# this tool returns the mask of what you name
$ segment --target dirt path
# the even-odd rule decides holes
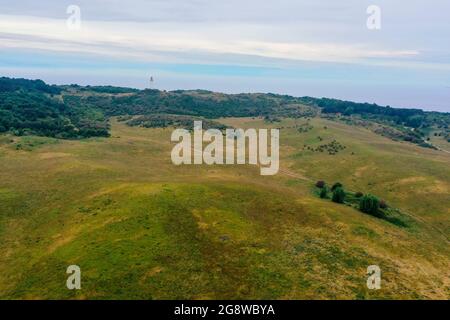
[[[432,146],[438,150],[439,151],[446,152],[444,153],[450,154],[450,151],[443,149],[440,147],[434,144],[429,141],[426,141],[424,140],[422,141]]]
[[[280,173],[287,176],[295,178],[306,181],[311,182],[313,182],[313,180],[309,178],[304,176],[304,175],[297,173],[288,169],[279,168],[279,173]]]

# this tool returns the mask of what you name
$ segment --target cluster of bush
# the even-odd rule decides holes
[[[344,187],[340,182],[335,183],[330,189],[326,184],[325,181],[317,181],[316,186],[320,191],[319,196],[323,199],[328,199],[331,192],[331,199],[333,202],[342,204],[346,203],[353,204],[357,203],[359,210],[367,214],[380,218],[386,218],[386,217],[382,210],[389,208],[386,202],[373,195],[369,194],[364,194],[360,192],[353,193],[344,191]]]
[[[444,137],[444,139],[448,142],[450,142],[450,129],[449,129],[446,127],[447,132],[443,131],[444,132],[435,132],[434,135],[436,137]],[[426,139],[429,140],[430,140],[430,138]]]
[[[84,87],[77,85],[69,85],[71,86],[67,86],[67,88],[72,88],[78,90],[76,91],[94,92],[99,93],[114,94],[118,94],[135,93],[139,91],[139,89],[129,88],[125,87],[107,86],[92,86],[88,85]]]
[[[40,92],[53,95],[54,94],[61,94],[61,88],[54,85],[47,85],[44,81],[40,80],[29,80],[20,78],[14,79],[9,78],[5,77],[0,77],[0,92],[14,92],[18,91],[35,92]]]
[[[303,146],[306,147],[308,151],[309,150],[315,152],[326,152],[330,155],[335,155],[346,148],[346,146],[342,145],[342,144],[335,140],[331,142],[326,144],[323,144],[315,148],[308,146]],[[324,138],[318,137],[321,142]]]
[[[76,108],[69,105],[60,97],[54,95],[61,95],[62,89],[56,86],[51,86],[46,84],[41,80],[12,79],[8,78],[0,78],[0,132],[9,132],[15,135],[35,135],[59,138],[83,138],[95,136],[109,136],[109,126],[107,121],[98,111],[87,106],[80,106]]]
[[[90,103],[96,104],[107,116],[115,116],[127,114],[136,115],[146,115],[160,113],[199,116],[207,118],[232,117],[256,117],[260,116],[264,117],[268,120],[283,117],[299,117],[304,115],[302,109],[288,107],[299,103],[300,99],[288,96],[265,94],[241,94],[229,95],[200,90],[190,91],[177,90],[175,91],[167,91],[151,90],[147,89],[128,95],[85,97],[84,100],[90,99]]]
[[[303,124],[298,127],[297,131],[300,133],[304,133],[308,132],[313,129],[313,126],[308,123],[304,124]]]
[[[398,125],[403,125],[414,128],[430,126],[432,122],[435,123],[435,116],[420,109],[393,108],[389,106],[380,106],[376,104],[362,103],[358,103],[333,99],[321,98],[323,99],[316,99],[315,103],[321,108],[323,113],[339,113],[347,116],[356,115],[360,115],[360,116],[392,122]]]

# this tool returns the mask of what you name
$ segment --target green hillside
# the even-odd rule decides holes
[[[36,135],[68,139],[76,139],[99,136],[104,137],[109,135],[108,118],[112,116],[161,116],[184,115],[210,119],[222,117],[262,117],[272,122],[277,121],[281,118],[299,118],[320,116],[325,118],[343,121],[355,125],[369,127],[375,132],[395,140],[409,142],[430,148],[438,148],[430,141],[434,132],[448,142],[450,133],[450,113],[428,112],[418,109],[401,109],[365,103],[357,103],[332,99],[256,93],[248,94],[222,94],[203,90],[183,91],[138,90],[129,88],[106,86],[50,86],[39,80],[14,79],[2,77],[0,81],[0,132],[9,132],[15,135]]]
[[[385,137],[362,125],[346,123],[343,119],[324,120],[319,114],[312,118],[222,118],[214,120],[233,127],[281,127],[281,170],[277,176],[260,176],[258,167],[245,165],[227,166],[174,166],[170,160],[172,129],[131,126],[111,118],[110,138],[96,137],[79,140],[64,140],[31,135],[21,136],[5,133],[0,137],[0,298],[5,299],[132,299],[425,299],[450,299],[450,256],[449,245],[450,223],[450,154]],[[404,227],[363,213],[353,207],[318,198],[314,185],[319,179],[331,184],[340,181],[348,190],[374,194],[398,210],[408,224]],[[70,291],[65,287],[66,269],[69,264],[78,264],[82,271],[82,290]],[[367,290],[367,266],[376,264],[382,269],[382,289]],[[333,152],[323,151],[338,144],[346,147]],[[441,148],[447,148],[446,141],[440,138]],[[125,100],[136,93],[125,92]],[[82,99],[89,99],[84,92]]]

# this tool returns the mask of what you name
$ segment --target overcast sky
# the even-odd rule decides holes
[[[226,92],[269,92],[328,97],[371,102],[400,107],[418,107],[430,110],[450,111],[450,0],[341,0],[263,0],[134,0],[122,1],[90,0],[70,1],[60,0],[0,1],[0,75],[16,77],[39,78],[51,83],[108,84],[143,88],[148,86],[151,75],[155,80],[153,87],[161,89],[189,89],[198,88]],[[366,23],[369,16],[366,9],[371,5],[377,5],[381,10],[381,30],[369,30]],[[77,5],[81,11],[81,29],[75,30],[67,27],[68,5]]]

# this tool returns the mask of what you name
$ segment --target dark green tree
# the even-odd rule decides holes
[[[333,202],[340,203],[344,203],[345,197],[346,195],[344,190],[342,187],[338,187],[333,191],[332,200]]]
[[[320,194],[320,198],[325,199],[328,197],[328,191],[326,187],[324,187],[323,189],[322,187]]]
[[[343,185],[339,182],[336,183],[332,186],[331,191],[335,191],[335,189],[339,188],[343,188]]]
[[[380,202],[378,198],[372,195],[368,194],[363,196],[360,201],[360,210],[365,213],[375,216],[379,216],[379,212]]]

